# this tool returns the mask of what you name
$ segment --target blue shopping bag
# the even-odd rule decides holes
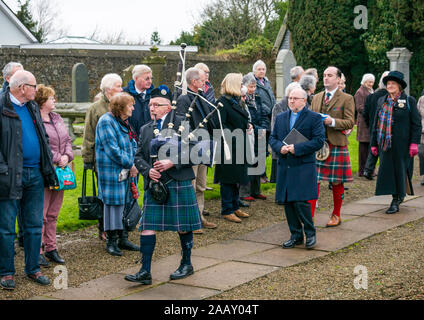
[[[56,167],[56,174],[58,178],[59,186],[60,187],[56,190],[68,190],[75,189],[77,186],[75,176],[73,172],[69,166],[64,166],[66,167]]]

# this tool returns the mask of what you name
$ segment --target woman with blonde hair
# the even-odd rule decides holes
[[[228,130],[232,133],[238,129],[242,134],[237,138],[234,136],[225,137],[231,149],[231,162],[225,159],[224,145],[222,144],[220,163],[216,165],[215,172],[215,182],[220,183],[221,189],[221,203],[222,209],[221,213],[223,218],[231,222],[241,223],[241,218],[246,218],[250,216],[239,209],[239,191],[238,184],[245,184],[248,182],[247,169],[247,164],[244,146],[246,130],[252,130],[252,126],[249,122],[249,115],[245,108],[241,105],[241,97],[242,74],[236,73],[228,73],[222,82],[221,87],[221,97],[216,101],[223,104],[221,111],[221,117],[223,128]],[[242,161],[237,161],[240,156],[240,152],[242,152]]]

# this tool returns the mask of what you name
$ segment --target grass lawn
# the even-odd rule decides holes
[[[81,156],[77,156],[74,161],[75,161],[76,178],[77,182],[77,189],[65,191],[64,201],[59,216],[57,226],[58,231],[66,230],[70,231],[78,229],[83,227],[92,225],[97,223],[97,221],[87,221],[78,219],[78,206],[77,199],[82,195],[82,181],[83,165]],[[358,143],[356,140],[356,126],[349,138],[349,151],[353,173],[358,172]],[[220,197],[220,188],[218,184],[213,184],[214,168],[208,168],[207,185],[214,189],[205,193],[205,199],[215,199]],[[268,183],[261,186],[261,191],[271,191],[275,188],[275,184]],[[92,195],[91,178],[91,171],[90,171],[87,178],[88,183],[87,190],[87,195]],[[269,178],[271,174],[271,157],[267,157],[267,174]],[[82,142],[82,138],[78,138],[73,142],[79,146]],[[140,194],[139,202],[142,206],[143,190],[139,190]]]

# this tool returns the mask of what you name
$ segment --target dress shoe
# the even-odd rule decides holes
[[[250,204],[246,202],[242,201],[244,200],[239,199],[239,206],[242,207],[250,207]]]
[[[341,224],[341,220],[340,217],[337,216],[333,214],[330,219],[326,226],[329,227],[333,227],[337,226]]]
[[[202,218],[202,226],[205,228],[209,229],[213,229],[217,228],[217,225],[214,223],[208,221],[204,218]]]
[[[192,233],[195,234],[204,234],[204,233],[203,229],[196,229],[198,230],[193,230]]]
[[[224,215],[223,218],[231,222],[240,223],[241,223],[241,219],[240,219],[233,213],[234,214]]]
[[[203,216],[210,216],[210,212],[204,209],[202,213]]]
[[[240,210],[236,210],[234,213],[237,217],[242,218],[248,218],[250,215]]]
[[[282,244],[283,249],[285,249],[294,248],[296,244],[297,245],[302,245],[303,243],[303,239],[290,239]]]
[[[253,196],[253,198],[262,200],[266,200],[267,198],[267,197],[261,194]]]
[[[305,247],[308,249],[313,248],[315,246],[316,242],[316,236],[311,236],[313,237],[306,238]]]
[[[5,276],[1,277],[0,283],[0,287],[5,290],[14,290],[15,288],[15,283],[14,279],[12,275],[7,275],[9,276]]]
[[[48,277],[43,275],[41,272],[36,272],[38,273],[32,274],[27,275],[28,278],[37,283],[41,285],[49,285],[50,283],[50,281]]]
[[[145,285],[150,285],[152,284],[152,280],[151,275],[150,273],[143,269],[139,269],[141,270],[133,275],[127,275],[123,278],[126,280],[132,282],[136,282]]]
[[[40,266],[45,267],[49,267],[50,265],[50,263],[48,262],[43,254],[41,254],[40,253],[38,262]]]
[[[373,176],[371,172],[365,172],[363,176],[368,180],[373,180]]]
[[[393,196],[393,199],[390,206],[386,211],[385,213],[388,214],[393,214],[399,212],[399,206],[403,201],[403,199],[398,197],[399,196]]]
[[[256,199],[251,196],[248,197],[241,197],[240,199],[244,201],[254,202],[255,200]]]
[[[18,243],[19,247],[23,248],[24,246],[24,240],[22,236],[19,236],[18,239]]]
[[[65,260],[59,256],[59,255],[56,248],[55,250],[50,251],[45,253],[45,256],[50,260],[59,264],[65,264]]]
[[[193,274],[194,272],[193,265],[181,264],[177,270],[170,275],[170,279],[172,280],[176,280],[185,278]]]

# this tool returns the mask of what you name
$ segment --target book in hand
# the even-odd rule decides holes
[[[308,139],[297,130],[294,128],[293,128],[282,142],[286,145],[293,145],[309,141],[309,139]]]

